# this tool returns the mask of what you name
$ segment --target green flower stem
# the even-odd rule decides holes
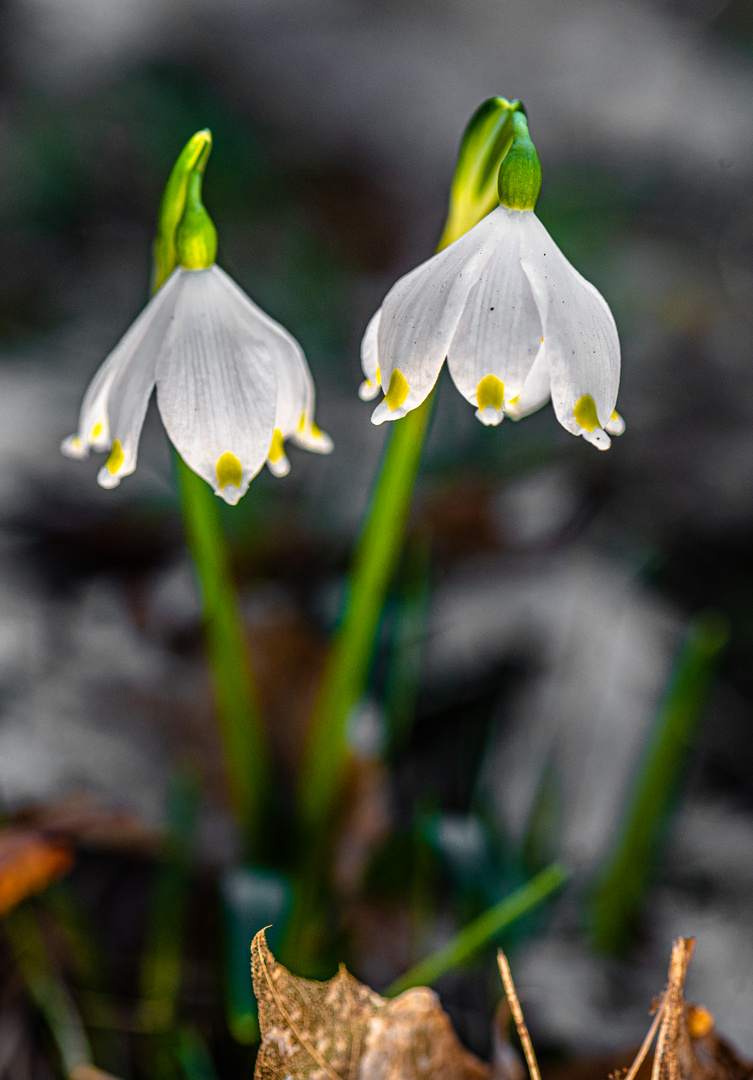
[[[299,951],[306,939],[307,925],[320,905],[324,870],[327,864],[333,821],[348,756],[347,727],[349,716],[364,694],[383,605],[401,550],[413,489],[433,407],[433,394],[422,405],[391,425],[389,439],[355,555],[347,589],[344,613],[327,661],[306,744],[299,791],[303,860],[289,936]],[[461,144],[451,192],[447,220],[437,251],[444,248],[479,222],[497,203],[497,177],[502,160],[512,144],[513,116],[519,103],[496,97],[484,103],[471,118]]]
[[[431,396],[417,409],[393,424],[362,532],[355,551],[345,599],[344,613],[329,653],[313,713],[306,745],[299,792],[301,859],[290,922],[282,945],[283,954],[304,971],[320,950],[326,907],[326,873],[331,861],[331,845],[336,810],[348,759],[347,725],[352,710],[362,698],[369,673],[383,605],[400,554],[413,489],[433,405]]]
[[[230,569],[230,559],[216,498],[204,480],[194,474],[176,452],[175,457],[187,542],[195,566],[203,608],[204,631],[226,764],[230,793],[248,856],[258,853],[269,780],[269,756],[266,735],[258,710],[241,615]],[[211,149],[211,132],[202,129],[189,140],[179,156],[167,182],[160,207],[155,243],[152,293],[156,292],[172,273],[181,258],[188,267],[210,265],[216,253],[216,231],[201,201],[201,183]]]
[[[383,994],[387,997],[394,997],[413,987],[422,986],[431,986],[442,976],[468,961],[485,946],[495,939],[515,921],[535,908],[560,888],[568,879],[568,872],[560,863],[553,863],[521,887],[482,914],[464,928],[444,947],[422,960],[394,982]]]
[[[690,749],[704,710],[719,658],[727,638],[726,626],[720,616],[710,612],[694,619],[681,646],[632,788],[614,846],[591,899],[591,922],[594,944],[602,953],[618,955],[627,949],[638,921],[656,857],[677,804]]]
[[[269,787],[269,754],[266,734],[256,704],[254,687],[241,615],[231,575],[229,555],[216,498],[203,479],[197,476],[176,453],[175,457],[187,542],[195,566],[203,610],[205,637],[232,802],[243,833],[247,857],[257,853],[262,839],[261,831]]]
[[[350,713],[361,699],[368,676],[384,600],[400,554],[416,476],[432,410],[432,398],[428,398],[421,406],[393,425],[361,536],[355,552],[342,621],[332,644],[311,723],[306,752],[300,796],[301,813],[306,834],[328,824],[339,793],[338,781],[342,776],[347,757],[347,724]]]

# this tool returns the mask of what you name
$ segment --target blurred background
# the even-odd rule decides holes
[[[100,462],[73,463],[59,454],[91,375],[146,301],[158,199],[175,157],[194,130],[210,126],[215,142],[203,192],[219,233],[219,263],[304,345],[317,386],[319,423],[336,441],[329,459],[292,451],[289,477],[258,476],[238,508],[223,508],[258,690],[284,789],[293,792],[305,729],[355,538],[386,436],[357,397],[360,335],[393,280],[432,253],[441,230],[458,143],[472,111],[492,94],[523,99],[545,174],[538,214],[566,255],[607,298],[621,332],[625,434],[603,455],[561,430],[549,407],[522,422],[487,430],[443,377],[400,570],[387,606],[368,699],[351,722],[354,769],[334,867],[340,927],[324,976],[341,960],[377,990],[554,857],[572,872],[565,893],[505,938],[535,1043],[555,1057],[629,1048],[644,1036],[650,999],[663,985],[672,937],[698,937],[687,996],[706,1005],[741,1052],[753,1057],[753,561],[753,122],[753,8],[749,0],[526,0],[276,0],[5,0],[0,16],[0,794],[7,818],[75,838],[76,858],[64,895],[107,954],[111,994],[133,998],[176,780],[190,771],[201,787],[188,893],[190,943],[180,1000],[210,1045],[218,1075],[250,1075],[254,1043],[229,1031],[220,939],[238,924],[233,906],[244,887],[202,644],[200,607],[182,528],[169,445],[152,406],[135,474],[107,493],[94,482]],[[637,898],[615,932],[605,930],[614,896],[599,891],[658,731],[672,721],[681,733],[659,766],[659,795],[643,804],[651,856],[635,867]],[[8,950],[0,988],[0,1075],[21,1079],[58,1075]],[[492,1010],[500,994],[491,950],[437,986],[465,1044],[488,1056]],[[125,1077],[164,1075],[128,1027],[94,1020],[92,981],[52,942],[106,1067]]]

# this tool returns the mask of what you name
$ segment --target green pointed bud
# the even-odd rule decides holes
[[[484,102],[473,115],[463,136],[451,188],[448,216],[438,249],[443,249],[474,226],[498,205],[497,178],[500,165],[511,146],[513,137],[513,114],[519,103],[495,97]]]
[[[204,269],[212,266],[215,262],[217,250],[217,232],[201,200],[202,173],[198,168],[189,175],[187,186],[184,212],[179,224],[176,237],[176,249],[178,262],[181,267],[189,270]]]
[[[160,205],[154,251],[154,267],[152,285],[152,293],[156,292],[172,273],[178,263],[176,242],[178,227],[185,211],[188,182],[193,171],[203,172],[211,150],[212,140],[211,132],[205,128],[193,135],[181,152],[169,176]]]
[[[513,115],[513,135],[512,144],[499,170],[498,189],[500,205],[516,210],[533,210],[539,195],[542,179],[542,170],[535,147],[530,138],[526,115],[519,109]]]

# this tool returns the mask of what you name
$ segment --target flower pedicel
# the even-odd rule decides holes
[[[609,434],[621,435],[625,424],[615,410],[620,374],[620,349],[616,327],[608,305],[598,291],[571,266],[533,212],[541,184],[541,169],[523,111],[513,112],[513,142],[499,170],[499,206],[457,240],[396,282],[368,326],[362,344],[362,365],[366,378],[358,393],[368,401],[386,386],[385,396],[371,417],[375,424],[400,418],[423,402],[433,388],[446,357],[455,386],[477,410],[476,415],[486,426],[500,423],[506,414],[516,420],[541,407],[551,397],[557,418],[565,428],[603,450],[610,446]]]
[[[168,435],[188,467],[205,479],[228,504],[236,504],[265,461],[276,476],[283,476],[290,470],[283,443],[288,438],[305,449],[327,454],[332,448],[331,439],[314,424],[314,385],[302,349],[285,329],[258,308],[216,263],[216,231],[201,201],[201,178],[211,144],[210,132],[200,132],[192,139],[198,159],[190,173],[175,239],[177,266],[96,373],[83,399],[77,433],[64,441],[61,450],[74,458],[87,457],[90,449],[111,451],[97,478],[101,486],[111,489],[136,468],[139,439],[151,393],[156,384],[158,407]]]

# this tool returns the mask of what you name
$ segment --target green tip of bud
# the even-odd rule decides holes
[[[500,164],[509,150],[513,139],[513,113],[520,103],[499,97],[487,99],[475,112],[466,129],[461,144],[451,189],[449,210],[439,249],[444,248],[475,225],[497,205],[497,176]]]
[[[203,176],[212,146],[212,135],[207,128],[195,133],[183,148],[169,176],[160,205],[154,251],[154,268],[152,292],[156,292],[173,271],[178,263],[177,233],[186,209],[189,181],[193,175]],[[198,198],[200,205],[200,187],[199,183]]]
[[[186,191],[185,206],[177,231],[175,244],[176,248],[177,261],[182,268],[192,270],[209,268],[215,262],[217,249],[217,237],[216,230],[201,200],[202,173],[198,169],[189,175]]]
[[[514,113],[512,118],[513,132],[512,144],[499,169],[498,186],[499,204],[515,210],[533,210],[539,195],[542,179],[542,170],[535,147],[530,138],[527,119],[520,109]]]

